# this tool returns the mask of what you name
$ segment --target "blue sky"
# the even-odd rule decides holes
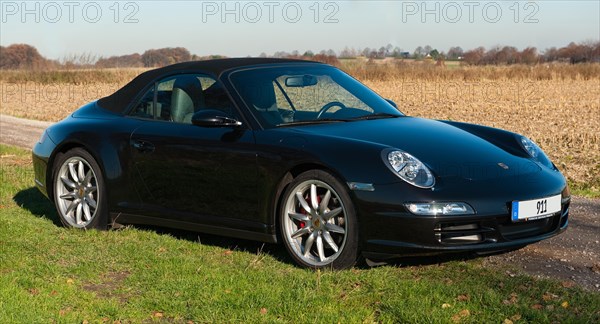
[[[41,54],[50,58],[61,58],[70,54],[90,53],[99,56],[128,54],[154,48],[182,46],[199,55],[220,54],[231,56],[256,56],[263,52],[271,54],[276,51],[309,50],[317,52],[323,49],[332,49],[339,53],[345,46],[360,48],[378,48],[389,43],[411,52],[418,46],[430,45],[444,52],[453,45],[469,49],[479,46],[513,45],[519,48],[534,46],[541,50],[553,46],[562,47],[573,41],[599,40],[600,36],[600,1],[383,1],[51,1],[2,1],[0,3],[0,44],[6,46],[15,43],[26,43],[36,46]]]

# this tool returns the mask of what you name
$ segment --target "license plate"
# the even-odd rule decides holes
[[[558,195],[549,197],[525,201],[512,201],[512,221],[514,222],[539,219],[549,217],[561,210],[561,195]]]

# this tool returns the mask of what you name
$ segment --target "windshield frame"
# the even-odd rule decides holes
[[[270,129],[280,127],[288,127],[308,125],[316,123],[327,123],[327,119],[321,121],[317,119],[300,120],[278,124],[271,124],[264,121],[258,110],[252,108],[252,106],[248,100],[242,93],[244,91],[240,85],[240,80],[236,80],[236,75],[245,74],[255,71],[282,70],[280,76],[286,75],[291,70],[296,70],[293,74],[309,74],[317,71],[328,76],[340,87],[354,96],[368,107],[374,111],[358,118],[338,119],[329,118],[330,122],[349,121],[365,121],[379,118],[361,118],[367,116],[381,114],[390,114],[389,118],[407,116],[376,92],[349,74],[338,68],[333,66],[316,62],[308,62],[306,63],[293,63],[255,66],[237,69],[229,72],[225,77],[231,88],[244,106],[246,111],[251,114],[262,129]],[[289,101],[286,92],[279,88],[286,97]],[[355,86],[361,90],[357,95]],[[372,106],[376,104],[376,109]],[[276,78],[272,80],[277,82]],[[340,80],[345,82],[338,82]]]

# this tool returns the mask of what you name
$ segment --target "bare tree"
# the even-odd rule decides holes
[[[496,51],[495,56],[495,61],[494,59],[495,64],[514,64],[519,62],[520,60],[520,54],[517,48],[515,47],[509,46],[505,46],[501,49]]]
[[[365,57],[369,57],[370,53],[371,53],[371,49],[369,47],[365,47],[367,48],[364,48],[361,54]]]
[[[393,46],[392,44],[388,44],[385,48],[385,54],[386,58],[387,56],[391,56],[392,54]]]
[[[354,56],[353,54],[352,56],[351,50],[346,46],[340,53],[339,58],[353,58]]]
[[[423,57],[425,52],[424,48],[422,46],[418,46],[414,51],[414,57],[418,59],[419,58]]]
[[[537,50],[537,48],[533,47],[526,47],[520,54],[520,62],[526,64],[537,64],[539,61],[539,56]]]
[[[181,47],[171,48],[154,49],[148,50],[142,54],[141,59],[145,67],[157,67],[191,60],[191,56],[190,52],[186,49]]]
[[[138,67],[143,67],[144,65],[141,58],[141,54],[135,53],[134,54],[119,56],[112,56],[108,58],[101,58],[95,63],[95,67],[102,68],[115,68]],[[197,60],[199,59],[195,54],[192,58],[192,60]]]
[[[451,47],[448,51],[447,56],[450,60],[451,59],[455,60],[464,55],[464,51],[463,50],[460,46],[455,46],[457,47]]]
[[[7,47],[0,47],[0,69],[35,69],[46,68],[52,63],[41,56],[35,47],[25,44],[14,44]]]
[[[550,62],[558,60],[559,56],[559,52],[557,48],[556,47],[552,47],[547,49],[546,49],[543,54],[543,58],[545,62]]]
[[[430,45],[426,45],[423,49],[424,53],[424,55],[430,54],[430,53],[433,49]]]
[[[483,64],[483,59],[486,53],[484,47],[478,47],[478,48],[471,50],[468,51],[464,53],[464,62],[471,65],[478,65]]]

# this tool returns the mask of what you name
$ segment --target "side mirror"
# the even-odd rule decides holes
[[[192,124],[197,126],[204,127],[231,127],[236,128],[241,126],[243,124],[241,122],[233,118],[227,116],[224,112],[217,110],[207,109],[203,109],[193,114],[192,119]]]
[[[390,99],[385,99],[387,102],[397,109],[398,109],[398,107],[396,103]]]

